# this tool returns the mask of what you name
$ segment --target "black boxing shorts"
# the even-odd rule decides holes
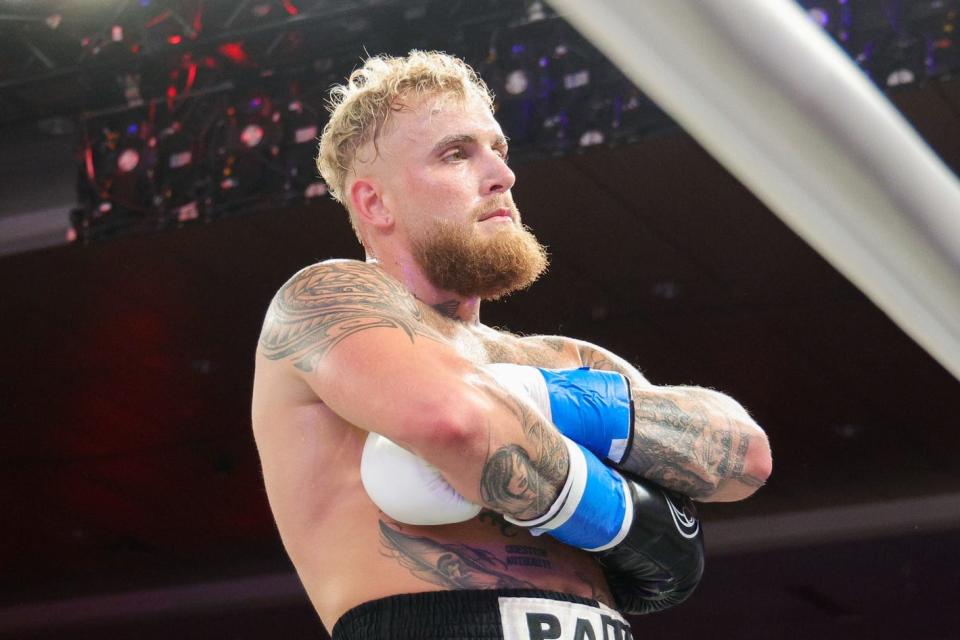
[[[521,589],[517,590],[458,590],[396,595],[364,603],[348,611],[338,620],[333,629],[332,640],[573,640],[632,640],[633,636],[629,625],[620,613],[593,600],[556,592]]]

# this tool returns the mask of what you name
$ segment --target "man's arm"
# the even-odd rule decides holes
[[[447,482],[464,497],[502,514],[514,524],[547,533],[561,542],[595,553],[611,580],[615,599],[628,612],[643,612],[671,606],[686,599],[699,581],[703,567],[702,539],[699,528],[686,534],[677,523],[678,513],[688,511],[644,480],[633,481],[603,464],[593,453],[566,439],[536,409],[513,396],[484,371],[463,358],[422,321],[418,305],[402,287],[373,265],[343,261],[324,263],[301,271],[281,288],[270,307],[260,341],[260,356],[287,364],[291,372],[302,377],[328,407],[355,426],[383,435],[433,465]]]
[[[582,341],[574,341],[579,351],[582,365],[597,369],[619,372],[629,380],[634,407],[634,431],[632,448],[619,467],[701,501],[734,501],[748,497],[764,484],[773,469],[768,438],[742,406],[731,398],[713,390],[695,387],[654,386],[631,364],[609,351]]]
[[[523,520],[542,515],[553,502],[568,473],[569,454],[555,428],[496,384],[487,374],[463,358],[424,322],[413,296],[374,265],[350,261],[317,264],[301,271],[282,287],[270,305],[258,348],[263,357],[282,362],[303,379],[332,410],[355,426],[384,435],[434,465],[461,495],[498,512]]]

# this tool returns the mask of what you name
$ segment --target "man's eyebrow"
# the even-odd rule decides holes
[[[453,134],[444,137],[433,146],[433,153],[439,153],[448,147],[460,144],[475,144],[478,142],[475,136],[468,134]],[[494,142],[494,147],[506,147],[508,144],[508,139],[502,135],[498,135]]]
[[[477,141],[474,136],[467,134],[453,134],[444,137],[434,145],[433,150],[434,153],[438,153],[444,150],[445,148],[459,144],[473,144]]]

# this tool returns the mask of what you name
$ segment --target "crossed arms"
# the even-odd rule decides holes
[[[304,379],[329,408],[350,423],[385,436],[433,465],[462,496],[473,502],[518,519],[530,519],[542,514],[554,500],[568,472],[569,458],[558,432],[535,412],[506,392],[479,368],[459,355],[441,335],[427,325],[415,300],[406,290],[375,266],[349,261],[321,263],[300,272],[281,288],[270,307],[260,341],[260,352],[267,358],[281,361]],[[512,463],[518,450],[524,452],[520,466]]]
[[[406,290],[375,266],[351,261],[326,262],[303,270],[281,288],[270,307],[260,340],[261,354],[291,367],[336,414],[361,428],[384,435],[434,465],[458,492],[469,500],[523,521],[541,515],[553,501],[568,472],[569,457],[555,428],[536,411],[497,384],[482,369],[459,355],[443,337],[427,325],[415,300]],[[752,494],[769,473],[769,451],[764,434],[738,404],[721,394],[705,389],[678,387],[654,387],[621,358],[586,343],[574,342],[583,365],[619,371],[630,379],[636,411],[634,453],[622,466],[659,484],[701,500],[737,500]]]

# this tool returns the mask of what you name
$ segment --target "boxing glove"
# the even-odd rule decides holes
[[[688,499],[667,492],[647,480],[606,467],[590,450],[565,438],[570,454],[570,465],[567,479],[553,504],[541,518],[524,521],[505,516],[511,523],[528,528],[536,535],[547,533],[560,541],[594,553],[603,567],[618,607],[624,613],[639,614],[664,609],[684,601],[699,583],[704,567],[702,533],[692,502]]]
[[[565,435],[602,458],[617,465],[624,459],[632,446],[634,416],[629,381],[620,373],[583,367],[575,369],[547,369],[515,364],[497,363],[484,366],[484,370],[506,389],[515,395],[524,397]]]
[[[553,504],[543,516],[534,520],[522,521],[505,516],[508,521],[531,530],[534,535],[548,533],[564,543],[584,549],[596,555],[603,568],[619,608],[626,613],[646,613],[670,607],[685,600],[695,588],[703,572],[702,534],[691,500],[664,491],[650,481],[608,468],[593,453],[565,437],[571,466],[565,482]],[[400,522],[425,525],[446,524],[465,521],[477,515],[482,507],[468,501],[449,485],[436,468],[382,436],[371,432],[367,437],[361,460],[361,481],[372,501],[387,515]]]
[[[399,446],[387,438],[372,432],[367,435],[361,458],[360,471],[361,481],[367,494],[377,507],[394,520],[408,524],[425,525],[449,524],[468,520],[480,513],[481,507],[465,499],[444,479],[437,469],[422,459]]]

